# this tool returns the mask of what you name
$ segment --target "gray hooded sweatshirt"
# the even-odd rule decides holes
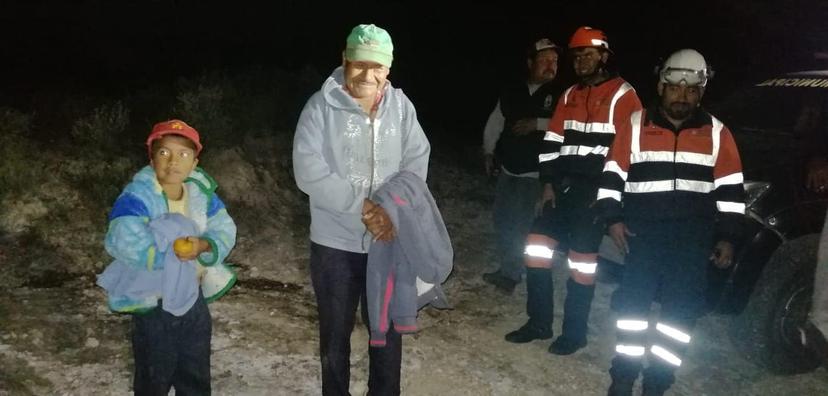
[[[394,174],[402,170],[409,171],[426,180],[430,145],[418,121],[414,107],[402,90],[393,88],[387,81],[374,121],[344,89],[344,68],[338,67],[327,79],[320,90],[309,99],[300,115],[293,143],[293,163],[295,179],[299,188],[309,196],[311,216],[310,239],[317,244],[350,252],[367,253],[372,238],[361,221],[363,199],[369,197]]]

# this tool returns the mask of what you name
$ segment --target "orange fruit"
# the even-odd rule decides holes
[[[173,247],[176,254],[188,254],[192,252],[194,247],[192,242],[184,238],[179,238],[174,241]]]

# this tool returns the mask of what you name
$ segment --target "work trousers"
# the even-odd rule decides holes
[[[584,254],[596,254],[605,233],[604,223],[598,220],[597,214],[592,205],[595,201],[598,188],[597,180],[589,179],[574,179],[556,190],[556,199],[554,208],[547,206],[541,216],[537,218],[532,227],[531,233],[544,235],[550,237],[559,244],[564,244],[572,251]]]
[[[691,332],[697,319],[703,312],[705,300],[706,270],[713,247],[713,222],[708,220],[691,220],[651,221],[639,219],[627,220],[626,226],[636,235],[627,237],[630,251],[625,261],[625,272],[616,296],[617,324],[617,338],[616,353],[610,372],[614,379],[634,380],[642,369],[643,359],[647,354],[648,366],[644,373],[644,384],[657,389],[668,389],[674,381],[674,372],[681,365],[686,350],[691,340]],[[654,330],[648,321],[652,304],[657,298],[660,302],[661,307]]]
[[[561,249],[561,245],[568,247],[567,260],[571,276],[567,284],[567,293],[564,305],[564,318],[562,328],[562,337],[569,342],[585,345],[587,341],[588,320],[595,289],[594,283],[597,270],[597,253],[605,231],[603,223],[598,221],[595,211],[592,207],[598,189],[597,180],[583,178],[567,179],[556,189],[555,206],[547,204],[542,215],[534,221],[531,232],[527,238],[524,262],[527,267],[534,272],[540,273],[551,268],[555,250]],[[551,295],[553,288],[552,282],[545,279],[551,275],[547,273],[540,276],[527,277],[527,312],[532,323],[544,328],[551,326],[552,317],[548,313],[552,311]]]

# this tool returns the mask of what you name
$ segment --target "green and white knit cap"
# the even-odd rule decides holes
[[[353,28],[346,40],[345,58],[351,61],[366,61],[375,62],[390,68],[393,60],[393,44],[390,36],[387,31],[372,24],[361,24]]]

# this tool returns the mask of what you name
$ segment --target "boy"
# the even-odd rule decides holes
[[[117,312],[133,313],[132,342],[135,369],[133,387],[136,395],[166,395],[173,386],[178,394],[210,394],[210,371],[211,318],[206,303],[220,296],[234,283],[235,275],[222,263],[235,244],[236,226],[216,193],[217,183],[197,166],[202,147],[198,132],[183,121],[169,120],[155,125],[146,142],[151,163],[139,171],[114,203],[105,240],[105,249],[115,259],[98,278],[98,285],[107,290],[110,309]]]

